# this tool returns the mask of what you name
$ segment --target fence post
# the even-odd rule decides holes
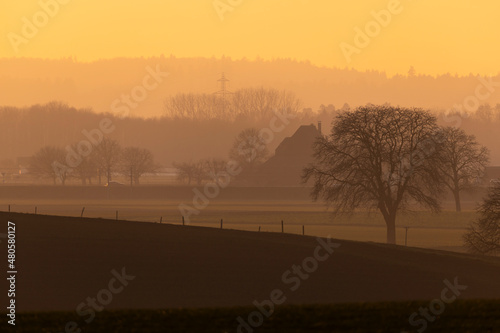
[[[185,224],[185,220],[183,215],[182,217],[182,224],[184,227]]]
[[[116,212],[116,220],[118,220],[118,209]]]
[[[305,227],[303,224],[302,229],[302,235],[305,235]]]
[[[258,231],[259,233],[261,230],[261,226],[259,226]]]
[[[223,219],[221,219],[220,222],[220,228],[223,229]]]
[[[160,218],[160,225],[162,222],[162,215]]]
[[[83,218],[84,210],[85,212],[85,207],[83,207],[81,213],[81,218]]]
[[[408,231],[409,227],[405,227],[406,231],[405,232],[405,246],[407,246],[407,239]]]
[[[284,223],[282,219],[281,221],[281,225],[282,233],[284,233]]]

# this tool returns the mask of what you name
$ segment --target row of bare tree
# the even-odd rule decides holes
[[[257,129],[253,128],[247,128],[239,133],[234,142],[229,152],[229,158],[233,161],[237,162],[242,169],[242,176],[255,172],[260,165],[264,163],[269,156],[269,151],[265,142]],[[217,180],[219,174],[226,169],[228,162],[222,159],[202,159],[202,160],[179,163],[174,163],[174,167],[178,169],[178,180],[189,185],[193,182],[199,185],[206,181],[210,181]]]
[[[64,149],[60,147],[52,146],[46,146],[37,151],[31,158],[29,168],[30,173],[40,178],[45,178],[52,179],[54,186],[59,181],[63,186],[68,178],[73,178],[81,180],[82,185],[92,184],[92,179],[98,177],[98,183],[101,184],[102,178],[106,178],[108,185],[112,180],[112,175],[116,173],[120,173],[130,179],[130,185],[134,184],[138,185],[140,177],[146,173],[152,173],[156,171],[158,167],[155,163],[153,154],[147,149],[136,147],[128,147],[122,148],[118,142],[112,139],[104,138],[101,142],[87,152],[82,154],[76,162],[70,163],[68,161],[69,157],[73,156],[80,149],[76,143]]]
[[[226,169],[227,161],[220,159],[200,159],[202,160],[195,161],[178,163],[174,163],[174,167],[177,168],[177,177],[180,182],[183,182],[190,186],[193,183],[200,185],[204,182],[216,179],[218,174]]]
[[[255,88],[248,88],[239,90],[233,93],[227,92],[223,94],[189,94],[184,93],[178,94],[164,101],[164,113],[166,117],[176,119],[190,119],[195,120],[222,119],[231,121],[239,118],[256,121],[272,118],[274,110],[288,110],[288,113],[294,113],[298,112],[301,106],[300,100],[291,92],[274,89]]]

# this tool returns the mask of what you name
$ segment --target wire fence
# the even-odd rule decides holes
[[[155,215],[146,208],[138,209],[130,206],[113,209],[105,205],[92,205],[88,206],[68,205],[64,206],[48,205],[8,204],[2,210],[6,212],[40,215],[46,215],[63,216],[75,218],[90,218],[138,222],[143,223],[152,223],[164,225],[180,225],[255,232],[266,232],[323,237],[329,236],[334,238],[357,241],[386,243],[386,227],[382,225],[373,225],[327,224],[310,222],[302,223],[295,221],[288,222],[284,219],[268,219],[264,222],[233,220],[227,217],[199,217],[192,221],[171,210]],[[466,230],[465,228],[413,227],[399,225],[396,229],[396,240],[398,245],[464,252],[462,237]]]

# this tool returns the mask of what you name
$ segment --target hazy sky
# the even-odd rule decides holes
[[[58,0],[67,3],[53,10],[52,17],[40,13],[42,3],[52,4],[55,0],[3,0],[0,9],[1,32],[0,57],[28,57],[57,58],[73,56],[80,61],[89,61],[101,58],[170,55],[181,57],[214,57],[226,56],[253,59],[259,56],[265,59],[283,57],[310,61],[314,64],[331,67],[351,67],[362,70],[369,69],[385,70],[390,74],[407,72],[412,64],[419,73],[437,74],[446,72],[464,74],[472,73],[490,74],[499,72],[500,47],[498,43],[500,0],[364,0],[356,1],[312,0],[218,0],[232,9],[221,14],[216,11],[213,0],[108,0]],[[373,24],[372,11],[378,12],[389,7],[394,11],[390,18],[384,17],[388,24]],[[372,28],[369,39],[355,42],[356,27],[364,30],[367,24]],[[351,62],[347,61],[340,47],[342,42],[358,49],[350,54]],[[24,27],[26,20],[33,23],[34,15],[40,27],[37,32]],[[14,37],[18,46],[13,46]]]

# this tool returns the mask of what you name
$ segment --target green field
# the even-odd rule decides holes
[[[56,333],[63,332],[67,322],[74,321],[83,332],[107,333],[158,332],[237,332],[238,325],[237,317],[247,318],[257,308],[247,307],[232,308],[147,310],[119,311],[106,311],[98,313],[95,320],[87,324],[73,312],[24,313],[18,315],[16,327],[9,326],[1,332],[47,332]],[[412,302],[367,303],[347,304],[294,306],[288,305],[277,307],[274,313],[257,328],[254,332],[329,332],[416,332],[421,326],[410,326],[408,317],[421,307],[429,307],[429,302]],[[425,332],[452,332],[456,333],[467,332],[497,332],[500,327],[500,301],[457,301],[445,307],[443,314],[437,317],[434,322],[429,322]]]

